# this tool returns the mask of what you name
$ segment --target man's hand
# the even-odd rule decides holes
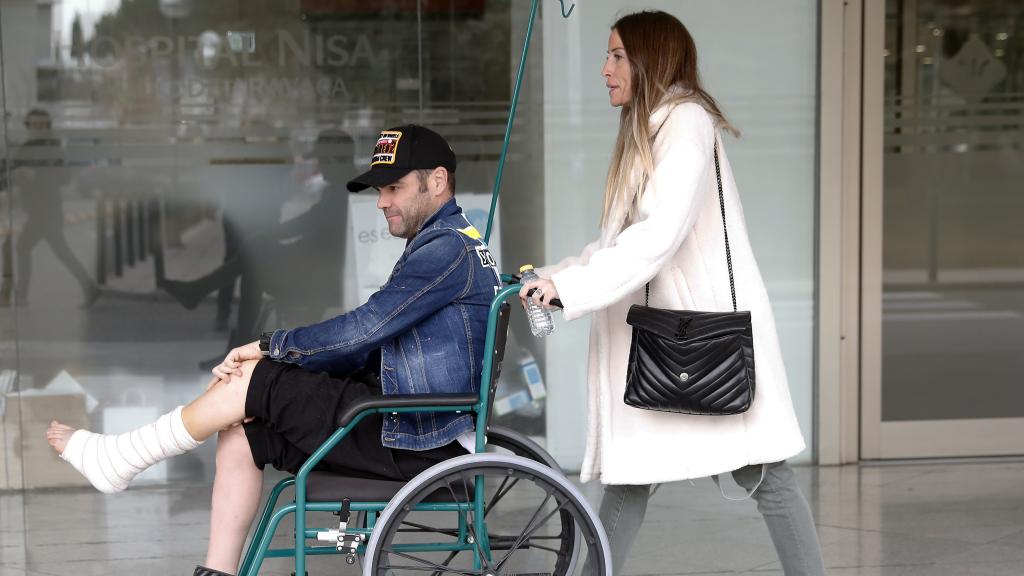
[[[247,360],[257,360],[263,357],[262,351],[260,350],[258,341],[255,341],[234,349],[229,352],[222,363],[212,369],[212,372],[217,379],[224,380],[228,380],[233,376],[242,377],[241,363]]]
[[[526,283],[521,289],[519,295],[525,310],[527,295],[531,289],[536,289],[531,298],[535,301],[540,303],[546,308],[552,309],[556,308],[549,303],[559,297],[557,289],[551,279],[541,278],[538,280]]]

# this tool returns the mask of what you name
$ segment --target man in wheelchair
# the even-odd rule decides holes
[[[124,434],[98,434],[53,422],[47,432],[50,445],[103,493],[124,491],[137,474],[161,460],[190,451],[219,431],[207,559],[195,574],[231,574],[236,571],[247,532],[257,512],[265,464],[294,473],[335,429],[337,417],[347,406],[368,396],[404,394],[474,393],[480,383],[488,309],[501,281],[487,247],[454,200],[456,158],[447,142],[434,131],[412,124],[381,131],[368,171],[348,183],[350,192],[375,187],[391,234],[408,240],[407,246],[385,285],[357,309],[317,324],[264,334],[259,341],[234,349],[214,371],[215,377],[201,396],[141,428]],[[438,462],[472,451],[474,422],[470,414],[422,412],[371,416],[359,424],[319,465],[325,470],[371,479],[408,480]]]

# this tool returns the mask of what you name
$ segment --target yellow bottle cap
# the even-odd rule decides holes
[[[520,267],[519,272],[522,273],[528,270],[532,270],[535,267],[531,264],[525,264]]]

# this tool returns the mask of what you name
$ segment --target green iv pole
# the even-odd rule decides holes
[[[487,222],[486,230],[484,236],[484,241],[489,242],[497,202],[515,116],[531,37],[536,16],[539,0],[532,0],[531,12],[523,45],[521,60],[518,69],[500,157],[492,194],[492,199]],[[566,12],[564,0],[559,0],[561,8],[561,14],[563,18],[569,18],[575,7],[575,3]]]

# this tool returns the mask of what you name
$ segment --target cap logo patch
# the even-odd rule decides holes
[[[394,164],[399,141],[402,136],[402,132],[398,131],[382,131],[377,141],[373,155],[371,159],[371,166],[382,164]]]

